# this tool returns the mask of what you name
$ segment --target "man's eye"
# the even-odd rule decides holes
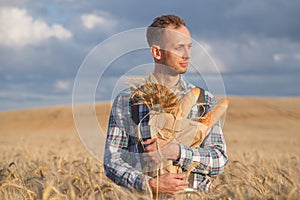
[[[183,46],[179,46],[174,49],[179,50],[183,49]]]

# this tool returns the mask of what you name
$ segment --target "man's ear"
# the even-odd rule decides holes
[[[154,58],[154,59],[159,60],[160,60],[162,55],[161,56],[161,51],[160,46],[155,45],[151,45],[150,49],[151,53]]]

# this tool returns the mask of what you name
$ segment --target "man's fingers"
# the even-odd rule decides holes
[[[149,139],[143,142],[143,145],[146,145],[145,149],[148,151],[153,151],[157,150],[157,147],[155,143],[156,142],[156,138],[152,139]]]
[[[183,180],[184,179],[186,175],[184,174],[171,173],[170,175],[174,177],[173,178],[179,179]]]
[[[156,184],[157,178],[160,180],[158,180],[159,186],[158,185],[159,192],[163,193],[172,194],[172,195],[177,194],[184,192],[187,187],[188,189],[188,181],[187,183],[184,179],[185,175],[184,174],[168,173],[167,174],[163,174],[159,176],[159,177],[153,179],[149,182],[151,187],[154,189],[156,189],[157,185]]]
[[[147,145],[154,143],[156,140],[156,138],[152,138],[154,139],[147,139],[147,140],[142,142],[142,144]]]
[[[147,140],[142,142],[142,144],[147,145],[154,145],[157,141],[157,145],[161,148],[168,144],[169,143],[168,141],[157,138],[153,138],[151,139],[147,139]]]

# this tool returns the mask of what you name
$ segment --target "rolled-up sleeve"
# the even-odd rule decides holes
[[[226,152],[226,146],[222,130],[220,126],[220,121],[214,126],[212,127],[209,133],[201,145],[197,148],[193,148],[180,144],[180,149],[181,151],[179,160],[176,164],[180,166],[184,169],[188,169],[195,161],[197,163],[196,167],[192,171],[196,173],[207,174],[212,176],[220,174],[223,172],[228,161],[228,158]]]
[[[139,154],[128,150],[128,141],[129,137],[128,128],[129,126],[127,122],[130,115],[128,108],[128,97],[126,96],[119,95],[116,99],[112,107],[109,122],[107,136],[106,141],[104,161],[104,167],[106,176],[119,185],[124,186],[130,189],[136,189],[140,191],[147,191],[147,182],[151,177],[143,174],[141,170],[137,167],[132,165],[131,163],[137,163],[136,159],[138,158]]]

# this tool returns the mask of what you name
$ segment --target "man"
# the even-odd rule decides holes
[[[143,166],[147,160],[151,160],[155,163],[159,161],[157,157],[157,144],[161,144],[164,142],[155,138],[151,138],[150,129],[148,124],[149,118],[147,114],[150,110],[144,105],[139,105],[139,110],[137,114],[133,113],[131,95],[134,89],[130,88],[120,93],[116,98],[111,111],[106,142],[104,163],[106,175],[117,184],[134,190],[146,191],[149,185],[152,190],[164,194],[176,194],[182,192],[189,187],[194,189],[207,191],[211,182],[211,178],[223,172],[227,162],[226,145],[221,128],[220,123],[214,125],[201,145],[197,148],[193,148],[177,143],[173,141],[163,145],[160,155],[169,160],[173,161],[173,164],[180,167],[184,173],[195,161],[199,164],[193,169],[190,177],[185,177],[185,174],[167,173],[156,176],[143,173]],[[155,19],[153,23],[148,27],[147,34],[147,40],[155,63],[153,75],[148,80],[152,83],[153,76],[159,84],[162,84],[171,90],[180,99],[195,86],[187,82],[182,75],[187,71],[191,53],[190,49],[192,44],[191,41],[190,33],[182,19],[174,15],[165,15]],[[208,110],[216,103],[213,96],[207,91],[205,91],[205,98]],[[194,106],[191,111],[188,117],[199,117],[199,106]],[[133,119],[134,117],[139,119],[141,125],[137,127]],[[137,139],[139,130],[142,135],[143,141],[141,142]]]

